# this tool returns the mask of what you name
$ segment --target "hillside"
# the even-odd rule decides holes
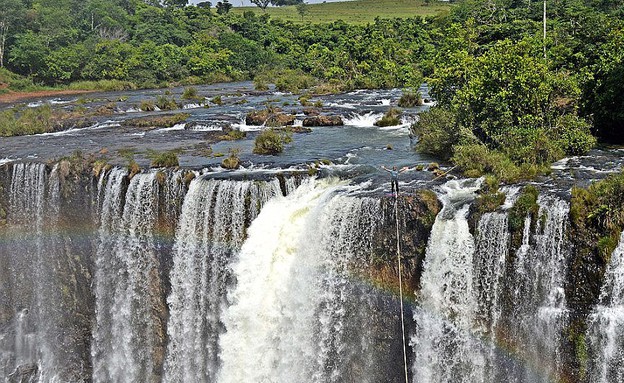
[[[275,7],[270,7],[265,10],[271,17],[295,22],[325,23],[340,20],[350,24],[364,24],[373,22],[375,18],[402,18],[420,16],[432,16],[447,13],[451,6],[447,2],[433,1],[428,5],[422,0],[355,0],[307,5],[307,12],[302,19],[295,6]],[[262,10],[255,7],[238,7],[232,8],[232,12],[242,14],[250,10],[258,14],[263,14]]]

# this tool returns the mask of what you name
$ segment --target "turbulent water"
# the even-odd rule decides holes
[[[564,289],[569,265],[568,202],[544,192],[538,198],[539,212],[522,220],[517,244],[512,243],[510,203],[471,222],[480,180],[454,180],[438,186],[437,195],[442,205],[425,243],[409,242],[422,236],[411,221],[394,217],[394,204],[370,191],[371,185],[333,178],[284,177],[264,173],[256,179],[214,178],[214,173],[153,170],[132,175],[122,168],[104,169],[91,179],[72,184],[72,168],[62,162],[52,167],[34,162],[10,165],[3,188],[7,220],[0,232],[0,382],[36,382],[402,382],[403,368],[400,313],[395,288],[396,229],[400,231],[399,244],[406,248],[409,243],[425,250],[421,274],[405,298],[415,303],[406,309],[409,373],[412,382],[516,382],[539,383],[560,380],[567,374],[566,343],[570,308]],[[586,381],[603,383],[624,380],[624,239],[610,257],[598,304],[588,319]],[[402,260],[405,266],[418,264],[416,257]],[[506,189],[511,200],[517,190]]]
[[[593,355],[591,362],[591,381],[597,383],[617,382],[624,381],[624,232],[618,246],[611,256],[606,273],[606,280],[600,295],[600,304],[591,315],[588,334]]]

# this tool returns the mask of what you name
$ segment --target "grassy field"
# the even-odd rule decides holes
[[[419,16],[427,16],[440,14],[448,11],[450,7],[448,3],[432,0],[428,6],[423,0],[355,0],[350,1],[313,4],[307,5],[308,12],[302,20],[295,6],[275,7],[270,7],[265,10],[272,17],[299,23],[326,23],[340,20],[352,24],[364,24],[373,22],[376,17],[383,18],[405,18]],[[251,10],[257,14],[264,13],[259,7],[238,7],[232,8],[232,12],[241,13]]]

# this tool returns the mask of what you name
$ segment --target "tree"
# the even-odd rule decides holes
[[[285,6],[302,4],[303,2],[303,0],[271,0],[271,4],[275,6]]]
[[[297,3],[296,8],[298,13],[301,17],[301,18],[303,22],[304,17],[309,11],[306,3],[302,2],[298,4]]]
[[[266,11],[267,6],[270,4],[271,4],[271,0],[250,0],[251,2],[252,3],[256,5],[264,11]]]
[[[229,13],[230,9],[232,8],[232,4],[229,3],[228,0],[224,0],[223,2],[217,2],[216,6],[217,12],[217,13],[222,15],[225,14]]]
[[[184,7],[188,4],[188,0],[164,0],[164,5],[168,7],[173,7],[180,8]]]
[[[4,67],[4,60],[6,53],[6,44],[10,30],[20,23],[22,17],[25,10],[23,3],[19,0],[0,0],[0,67]]]

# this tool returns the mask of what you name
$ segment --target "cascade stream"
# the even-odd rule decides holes
[[[567,380],[571,364],[567,336],[571,310],[565,287],[570,266],[569,203],[563,198],[542,190],[534,215],[521,216],[516,245],[512,239],[510,203],[478,215],[474,208],[481,180],[451,180],[434,187],[442,209],[433,211],[436,197],[426,205],[424,194],[408,193],[398,199],[399,217],[395,217],[394,199],[370,191],[369,184],[328,177],[265,175],[256,179],[217,177],[197,171],[155,169],[134,174],[117,167],[103,169],[96,175],[73,177],[72,168],[60,164],[16,163],[0,167],[0,209],[6,210],[6,221],[0,227],[0,382],[315,382],[400,382],[404,380],[396,263],[396,225],[399,221],[407,325],[409,374],[411,382],[491,382],[538,383],[556,381],[610,382],[624,379],[624,234],[609,260],[599,298],[587,320],[587,365],[585,375]]]

